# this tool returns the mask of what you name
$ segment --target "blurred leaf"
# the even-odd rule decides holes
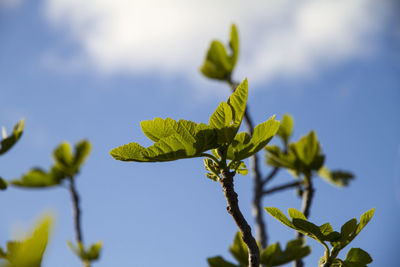
[[[7,182],[5,180],[0,177],[0,190],[6,190],[7,188]]]
[[[240,264],[240,265],[247,266],[248,266],[248,259],[249,255],[248,254],[248,250],[246,245],[242,239],[240,232],[237,232],[235,236],[233,244],[231,245],[229,250],[231,253]]]
[[[23,119],[20,121],[14,126],[13,131],[8,137],[5,130],[5,128],[2,128],[2,138],[3,138],[0,143],[0,155],[5,153],[14,145],[15,145],[22,135],[24,127],[24,121]]]
[[[77,242],[77,243],[76,247],[71,241],[68,241],[67,243],[71,250],[83,261],[90,261],[88,262],[94,261],[99,259],[102,246],[102,242],[99,242],[92,244],[87,250],[81,242]]]
[[[292,261],[300,259],[310,254],[311,250],[309,246],[304,246],[304,239],[295,239],[297,240],[292,240],[288,242],[286,247],[284,251],[281,250],[279,243],[276,243],[269,246],[263,251],[261,252],[260,257],[260,262],[268,267],[283,265]]]
[[[87,158],[91,150],[91,145],[89,141],[85,140],[82,140],[78,142],[75,147],[75,152],[73,162],[74,167],[78,170],[85,161]]]
[[[363,267],[372,262],[373,260],[369,254],[365,251],[359,248],[351,248],[347,254],[346,258],[343,263],[343,267]]]
[[[352,173],[340,170],[330,171],[325,165],[318,170],[318,175],[322,178],[331,183],[339,187],[346,186],[349,184],[350,180],[354,179],[354,175]]]
[[[230,77],[235,65],[237,61],[239,50],[239,43],[237,30],[235,25],[232,25],[231,30],[231,39],[229,44],[232,52],[229,56],[224,46],[221,42],[216,40],[212,41],[207,53],[206,58],[200,70],[207,77],[212,79],[223,80],[228,80]]]
[[[69,170],[73,162],[73,157],[71,153],[71,148],[69,143],[67,142],[63,142],[55,148],[53,152],[53,155],[57,166],[58,165],[61,169],[65,170]]]
[[[303,137],[295,143],[290,143],[289,148],[287,153],[285,153],[276,146],[272,146],[266,147],[267,153],[267,164],[276,167],[286,168],[294,172],[296,177],[297,177],[302,173],[307,176],[311,175],[312,171],[318,171],[322,166],[324,162],[324,156],[321,151],[320,145],[318,141],[314,131],[311,131],[308,135]]]
[[[53,223],[53,219],[51,216],[47,215],[40,220],[32,234],[29,237],[22,241],[17,242],[13,241],[7,243],[7,252],[3,252],[3,258],[6,258],[8,262],[6,263],[0,264],[1,267],[40,267],[41,265],[42,258],[46,248],[49,236],[50,229]]]
[[[209,266],[210,267],[238,267],[238,266],[231,263],[225,260],[220,256],[216,256],[216,257],[209,258],[207,259]]]
[[[28,173],[24,174],[20,179],[15,179],[10,182],[12,185],[22,187],[34,187],[39,188],[55,186],[60,184],[65,177],[64,173],[56,167],[52,167],[49,173],[39,168],[35,168],[31,169]]]
[[[284,114],[282,119],[280,127],[277,133],[277,134],[283,141],[285,145],[287,145],[292,134],[293,130],[294,121],[292,116],[288,114]]]

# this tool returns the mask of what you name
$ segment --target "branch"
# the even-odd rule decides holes
[[[302,196],[302,213],[306,216],[304,217],[308,218],[310,214],[310,210],[315,190],[312,183],[311,174],[310,176],[306,175],[304,179],[304,190]],[[302,259],[298,259],[300,260],[296,260],[294,266],[297,267],[303,267],[304,265]],[[303,235],[299,232],[298,231],[296,235],[298,239],[302,238]]]
[[[69,177],[69,182],[70,180],[69,187],[69,191],[70,191],[73,203],[74,217],[74,224],[75,228],[76,240],[82,244],[83,244],[83,237],[81,225],[81,218],[80,199],[75,185],[75,181],[73,177]],[[86,267],[90,267],[90,261],[82,260],[83,266]]]
[[[263,195],[271,194],[272,193],[283,190],[291,188],[296,187],[302,184],[302,182],[300,181],[297,181],[293,182],[285,184],[271,188],[262,192]]]
[[[280,169],[279,167],[274,167],[276,168],[273,168],[269,174],[262,182],[262,186],[266,185],[267,183],[273,179]]]
[[[259,165],[258,155],[254,154],[250,159],[251,167],[251,174],[254,181],[254,197],[252,203],[253,216],[254,216],[256,223],[256,235],[262,249],[266,248],[268,243],[268,239],[266,231],[266,225],[263,218],[263,211],[261,202],[262,200],[262,192],[263,188],[262,177]],[[253,134],[254,126],[248,110],[248,106],[246,106],[244,117],[248,132],[251,136]],[[234,92],[239,85],[239,83],[235,82],[229,77],[227,82],[231,88],[231,91]]]
[[[75,186],[75,182],[73,178],[74,177],[70,177],[69,191],[70,191],[73,203],[74,217],[74,221],[76,237],[77,241],[83,243],[83,240],[81,226],[81,216],[80,203],[80,199]]]
[[[227,209],[228,213],[232,216],[242,235],[242,238],[248,249],[249,257],[249,267],[259,267],[260,253],[256,241],[252,235],[251,228],[244,217],[240,210],[238,203],[238,196],[234,189],[233,179],[234,173],[225,170],[221,172],[221,177],[220,182],[223,189],[223,192],[227,202]]]

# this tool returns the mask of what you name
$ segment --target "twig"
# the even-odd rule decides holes
[[[69,191],[70,191],[72,197],[74,214],[74,220],[75,232],[77,241],[83,243],[83,239],[81,227],[81,216],[80,203],[80,199],[75,186],[75,182],[73,178],[74,177],[70,177]]]
[[[254,181],[254,197],[252,203],[252,209],[256,224],[256,235],[257,239],[260,243],[261,249],[266,249],[268,242],[268,236],[266,230],[266,225],[263,217],[262,200],[262,196],[263,186],[269,181],[262,181],[262,177],[261,172],[259,166],[259,162],[258,155],[254,154],[250,159],[252,177]],[[249,134],[253,135],[254,125],[248,111],[248,106],[246,106],[244,117]],[[234,92],[239,85],[239,83],[235,82],[229,77],[227,82],[231,88],[231,91]],[[272,173],[268,176],[270,181],[276,174],[278,170],[275,168]]]
[[[285,184],[271,188],[267,190],[265,190],[261,193],[264,195],[270,194],[275,192],[291,188],[296,187],[302,184],[302,182],[300,181],[296,181],[294,182],[293,182]]]
[[[234,172],[223,170],[221,173],[221,177],[220,182],[223,189],[223,192],[227,202],[227,209],[228,213],[232,216],[242,235],[242,238],[248,249],[249,257],[249,267],[259,267],[260,254],[258,246],[256,241],[252,235],[251,228],[244,217],[240,210],[238,203],[238,194],[234,191],[234,187],[233,180]]]
[[[279,167],[274,167],[276,168],[273,168],[269,174],[262,182],[262,186],[266,185],[269,182],[274,178],[280,169]]]
[[[313,186],[312,179],[311,175],[305,175],[304,182],[304,187],[302,195],[302,213],[306,216],[304,217],[308,218],[310,214],[310,210],[315,190]],[[294,264],[295,267],[303,267],[304,265],[303,261],[300,259],[301,260],[296,260]],[[302,238],[303,236],[304,235],[299,232],[298,231],[296,235],[298,239]]]
[[[70,191],[73,203],[74,217],[74,222],[76,238],[77,242],[81,243],[83,246],[83,235],[81,225],[81,218],[80,199],[75,185],[75,181],[73,177],[69,177],[69,182],[70,180],[69,187],[69,191]],[[82,260],[83,266],[86,267],[90,267],[90,261],[84,260]]]

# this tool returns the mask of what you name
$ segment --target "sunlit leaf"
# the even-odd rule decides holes
[[[7,244],[7,252],[2,252],[6,255],[7,263],[0,263],[1,267],[41,267],[42,258],[46,248],[49,236],[50,229],[53,223],[53,220],[51,216],[47,215],[40,220],[32,234],[24,240],[16,242],[12,241]]]
[[[279,121],[275,121],[275,116],[273,116],[265,122],[260,124],[255,127],[253,134],[251,137],[246,133],[241,133],[237,135],[232,143],[228,149],[228,158],[235,160],[242,160],[249,157],[264,148],[277,132],[279,128]]]

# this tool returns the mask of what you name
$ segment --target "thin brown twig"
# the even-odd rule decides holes
[[[302,184],[302,182],[300,181],[294,181],[296,182],[292,182],[278,186],[262,191],[263,195],[265,195],[273,193],[287,189],[289,189],[295,187],[296,187]]]
[[[73,177],[69,177],[69,190],[71,194],[73,204],[74,218],[74,225],[76,237],[77,242],[82,244],[83,246],[83,236],[81,224],[81,215],[80,202],[80,198],[75,185],[75,181]],[[82,259],[83,266],[86,267],[90,267],[90,261]]]
[[[69,186],[69,190],[71,194],[73,205],[74,216],[74,220],[75,232],[77,241],[83,243],[83,238],[81,226],[81,216],[80,203],[80,199],[77,191],[75,186],[75,182],[72,176],[69,180],[70,181]]]
[[[266,248],[268,243],[268,237],[266,229],[266,224],[263,217],[262,200],[263,195],[262,193],[264,185],[269,181],[263,182],[261,172],[259,166],[259,159],[257,154],[254,154],[250,159],[251,168],[251,172],[254,183],[254,196],[252,202],[252,209],[256,224],[256,235],[257,239],[260,244],[262,250]],[[249,113],[248,107],[247,105],[244,114],[244,118],[249,134],[251,135],[253,134],[254,126],[253,122]],[[239,85],[239,83],[233,81],[230,77],[227,81],[230,87],[233,93]],[[278,171],[274,169],[273,173],[268,176],[270,181],[275,175]]]
[[[304,217],[308,218],[310,214],[310,210],[315,190],[313,186],[312,179],[311,175],[306,175],[304,179],[304,187],[302,195],[302,213],[306,216]],[[300,259],[294,262],[294,266],[297,267],[302,267],[304,266],[304,262]],[[303,237],[303,236],[304,235],[299,232],[297,232],[296,237],[299,239]]]
[[[233,182],[234,172],[230,172],[225,170],[221,172],[221,177],[220,181],[227,204],[227,211],[233,218],[241,233],[242,238],[248,249],[249,257],[249,267],[259,267],[260,254],[259,249],[257,243],[252,234],[251,228],[244,217],[240,210],[238,203],[238,195],[234,190],[234,186]]]

